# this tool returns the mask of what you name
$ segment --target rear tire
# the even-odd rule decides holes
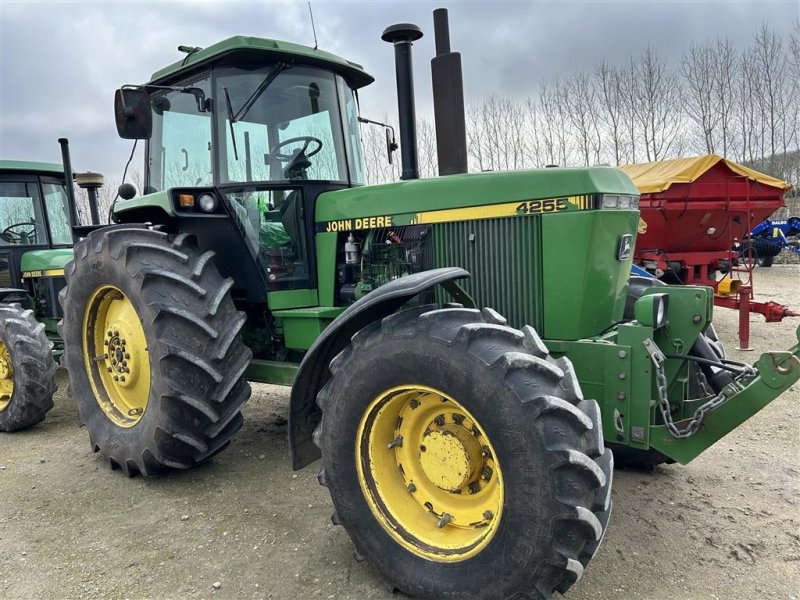
[[[87,427],[92,449],[102,455],[113,468],[120,468],[128,475],[159,475],[172,468],[186,469],[203,462],[224,449],[243,423],[240,411],[251,391],[243,376],[252,352],[243,344],[240,332],[246,318],[234,306],[230,293],[232,280],[223,278],[213,263],[213,252],[200,253],[193,236],[173,235],[147,229],[122,227],[97,230],[75,246],[75,259],[66,268],[67,285],[59,297],[65,314],[60,326],[65,345],[64,363],[69,371],[72,394],[77,400],[81,422]],[[120,318],[118,327],[110,321],[114,306],[125,306],[125,319]]]
[[[319,481],[328,487],[336,510],[333,521],[345,527],[358,553],[375,565],[394,587],[416,597],[460,599],[517,598],[550,598],[554,591],[566,592],[579,578],[600,544],[609,519],[613,456],[604,448],[598,403],[583,399],[570,361],[552,358],[532,328],[512,329],[495,311],[426,306],[401,311],[367,327],[355,335],[351,344],[330,363],[332,377],[317,397],[324,416],[313,437],[324,455]],[[486,462],[477,464],[478,489],[467,486],[419,497],[431,487],[428,470],[422,477],[413,457],[423,464],[424,440],[459,438],[458,426],[471,421],[471,435],[484,442],[483,461],[494,460],[496,467],[485,480]],[[441,413],[418,436],[410,435],[390,450],[395,425],[391,412],[385,441],[365,445],[367,427],[377,428],[383,398],[392,403],[397,390],[412,389],[400,409],[397,431],[423,409]],[[459,519],[459,507],[468,506],[495,485],[502,490],[501,510],[473,523]],[[394,469],[376,470],[382,451],[412,458]],[[445,454],[440,473],[450,474],[456,467],[455,454]],[[492,534],[475,534],[470,545],[457,545],[455,539],[472,529]],[[455,519],[445,523],[442,506],[454,506]],[[404,481],[416,473],[414,489]],[[391,491],[400,482],[400,495]],[[398,527],[388,525],[395,518]]]
[[[32,310],[24,309],[18,304],[1,304],[0,309],[0,390],[0,432],[12,432],[28,428],[42,421],[53,406],[53,397],[57,389],[55,374],[57,366],[52,354],[53,343],[46,337],[44,324],[37,321]]]

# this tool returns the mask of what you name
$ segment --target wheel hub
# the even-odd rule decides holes
[[[84,318],[84,357],[91,385],[98,403],[109,418],[120,427],[132,427],[140,421],[148,404],[150,389],[150,366],[143,326],[134,306],[124,293],[114,286],[103,286],[95,290],[86,306]]]
[[[489,441],[472,415],[456,400],[432,388],[410,385],[390,389],[377,397],[364,414],[357,439],[358,470],[361,486],[373,512],[386,531],[405,547],[420,556],[442,562],[454,562],[474,556],[490,541],[499,524],[504,495],[500,469]]]
[[[461,426],[454,424],[448,424],[437,430],[431,432],[424,436],[420,449],[420,464],[425,475],[433,484],[445,491],[455,492],[477,479],[483,464],[480,445],[472,434]]]

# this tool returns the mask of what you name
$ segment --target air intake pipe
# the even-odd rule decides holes
[[[467,155],[465,113],[461,56],[459,52],[451,52],[447,9],[440,8],[433,11],[436,55],[431,61],[431,67],[437,149],[439,175],[447,175],[467,172]]]
[[[398,103],[400,142],[401,149],[402,171],[401,179],[406,180],[419,178],[418,158],[412,60],[412,44],[424,35],[418,26],[406,23],[392,25],[386,28],[381,35],[381,40],[394,44]]]

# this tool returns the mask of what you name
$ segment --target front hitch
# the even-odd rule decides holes
[[[799,341],[788,351],[763,353],[753,366],[754,374],[745,376],[737,382],[726,387],[723,392],[727,396],[727,400],[706,414],[702,424],[691,437],[677,438],[670,433],[666,425],[654,425],[650,427],[650,446],[667,456],[682,464],[687,464],[710,446],[736,428],[775,399],[800,379],[800,326],[795,333]],[[679,429],[687,427],[692,419],[674,422]]]

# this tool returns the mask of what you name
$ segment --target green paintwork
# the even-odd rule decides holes
[[[29,251],[22,255],[21,259],[20,266],[22,272],[33,271],[40,271],[52,269],[63,269],[69,261],[73,260],[73,250],[70,248],[59,248],[57,249],[49,249]]]
[[[290,386],[294,381],[299,365],[294,363],[263,360],[259,359],[252,359],[244,375],[245,378],[250,381]]]
[[[271,311],[297,308],[316,307],[319,303],[316,289],[298,289],[296,290],[286,290],[269,292],[267,296],[268,305]]]
[[[800,379],[800,342],[787,352],[764,353],[754,365],[759,374],[740,391],[732,396],[722,405],[706,416],[703,426],[694,436],[684,439],[677,439],[671,436],[662,425],[654,425],[650,427],[650,442],[651,446],[682,464],[686,464],[695,458],[706,449],[759,411]],[[800,341],[800,326],[796,332]]]
[[[57,326],[59,321],[58,319],[48,318],[40,318],[39,321],[45,324],[45,329],[46,333],[51,335],[60,337]]]
[[[273,314],[283,331],[286,348],[304,351],[308,349],[327,326],[340,314],[344,311],[344,307],[315,307],[284,310],[274,310]]]
[[[651,427],[656,418],[655,401],[656,395],[654,366],[644,347],[645,340],[653,339],[665,355],[687,353],[699,333],[705,329],[712,319],[713,295],[711,288],[695,286],[659,286],[648,289],[646,293],[665,293],[669,295],[668,326],[658,329],[631,322],[620,325],[599,338],[571,341],[545,339],[545,343],[556,356],[568,356],[573,363],[584,396],[596,399],[600,405],[605,439],[643,450],[649,448]],[[670,400],[676,408],[675,420],[691,415],[694,409],[690,402],[685,402],[688,366],[682,360],[668,360],[665,365]],[[632,428],[638,429],[640,437],[632,436]]]
[[[243,55],[247,54],[265,63],[280,60],[296,63],[322,66],[340,74],[346,78],[354,88],[360,88],[373,82],[374,78],[364,71],[362,66],[326,51],[284,41],[242,36],[234,36],[212,45],[196,53],[186,56],[168,66],[153,73],[150,83],[163,83],[167,80],[174,80],[187,71],[194,71],[201,65],[206,65],[234,52]]]
[[[593,167],[461,174],[431,179],[418,179],[330,192],[320,195],[316,209],[316,223],[359,217],[390,215],[412,215],[419,212],[525,201],[530,199],[567,197],[575,195],[603,193],[638,195],[638,191],[627,176],[620,171],[606,167]],[[395,224],[402,225],[402,221],[396,219]]]
[[[154,193],[136,197],[129,200],[124,200],[120,199],[113,205],[113,217],[115,222],[123,214],[137,209],[148,208],[157,208],[162,210],[166,216],[173,217],[176,215],[170,196],[170,190],[163,190]]]
[[[10,171],[41,174],[54,175],[63,177],[63,166],[59,164],[41,162],[9,160],[0,160],[0,172],[6,172]]]
[[[333,306],[335,301],[336,262],[337,244],[337,233],[321,233],[316,236],[317,262],[319,301],[322,306]]]
[[[540,331],[547,338],[572,340],[597,335],[610,325],[622,319],[632,259],[618,260],[616,254],[622,234],[635,234],[638,222],[638,211],[616,210],[593,210],[560,215],[556,218],[542,217],[542,281],[544,324]]]

